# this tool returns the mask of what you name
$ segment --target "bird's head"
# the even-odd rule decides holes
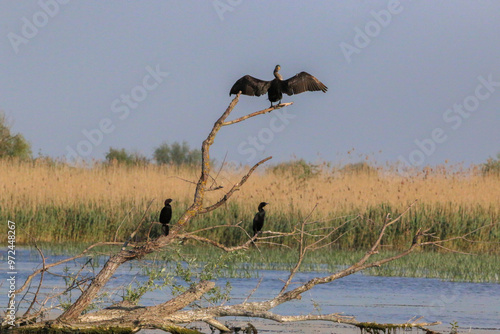
[[[260,209],[269,204],[270,203],[262,202],[259,204],[259,209]]]
[[[276,65],[275,68],[274,72],[275,70],[276,72],[280,70],[281,68],[281,66],[280,65]]]
[[[166,199],[164,203],[165,205],[165,206],[170,204],[173,200],[169,198],[170,199]]]

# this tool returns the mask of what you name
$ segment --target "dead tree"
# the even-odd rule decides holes
[[[401,216],[387,221],[379,232],[377,240],[362,258],[348,268],[322,277],[316,277],[293,289],[289,289],[295,275],[299,269],[307,252],[327,247],[336,240],[333,236],[339,231],[340,226],[327,229],[315,227],[316,222],[303,221],[289,233],[267,231],[263,235],[249,236],[246,242],[238,246],[230,247],[199,235],[195,232],[187,232],[186,228],[193,217],[215,210],[228,201],[233,194],[240,189],[256,169],[272,157],[267,157],[257,163],[215,203],[206,207],[204,203],[205,193],[212,189],[207,184],[210,178],[211,167],[210,158],[210,149],[219,130],[224,126],[233,125],[245,120],[286,106],[293,103],[282,104],[241,117],[231,121],[226,120],[237,103],[240,95],[238,94],[215,124],[202,145],[202,159],[201,174],[196,186],[193,203],[178,220],[168,236],[162,236],[138,244],[113,242],[91,245],[79,255],[53,264],[46,264],[44,259],[43,267],[35,271],[15,293],[18,295],[26,289],[35,276],[40,275],[56,265],[84,256],[93,248],[102,244],[122,246],[120,250],[109,258],[97,275],[88,280],[78,299],[55,320],[36,322],[40,313],[30,313],[31,306],[25,314],[17,319],[17,323],[24,331],[41,329],[93,331],[97,326],[102,332],[114,332],[118,329],[131,332],[136,332],[144,328],[154,328],[173,333],[192,333],[197,332],[181,326],[196,321],[202,321],[222,331],[230,330],[216,318],[228,316],[242,316],[268,319],[280,322],[319,320],[348,324],[362,328],[373,326],[380,328],[423,328],[435,323],[412,321],[401,324],[367,324],[359,322],[354,318],[337,314],[284,316],[270,311],[282,303],[301,298],[302,294],[320,284],[325,284],[368,268],[377,267],[407,255],[422,245],[439,244],[446,241],[424,241],[427,231],[419,231],[415,236],[412,244],[405,250],[395,255],[377,260],[371,260],[373,255],[377,253],[386,229],[400,220]],[[159,305],[146,307],[122,303],[94,312],[83,314],[122,264],[127,262],[140,259],[147,255],[161,250],[175,240],[189,239],[208,244],[228,252],[248,248],[254,243],[262,243],[277,237],[290,237],[295,239],[298,251],[298,259],[283,287],[275,296],[267,300],[255,302],[245,301],[239,304],[215,306],[184,310],[192,303],[214,288],[215,283],[210,281],[201,281],[183,293]],[[133,234],[137,232],[144,222],[144,216]],[[244,229],[237,224],[231,227]],[[341,226],[351,222],[346,220]]]

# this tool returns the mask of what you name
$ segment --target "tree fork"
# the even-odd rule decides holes
[[[131,260],[139,258],[158,250],[171,242],[184,228],[185,224],[198,214],[207,212],[215,209],[227,200],[239,187],[245,183],[252,173],[258,166],[271,158],[267,158],[254,165],[250,170],[220,201],[209,208],[203,209],[203,201],[210,170],[210,147],[213,143],[218,132],[238,102],[240,94],[240,92],[231,102],[225,111],[215,123],[211,131],[202,144],[202,167],[201,174],[196,187],[193,203],[178,220],[176,225],[168,236],[162,236],[155,240],[150,241],[143,245],[128,250],[124,247],[120,252],[109,259],[87,288],[73,304],[62,314],[57,319],[58,322],[65,322],[72,321],[78,318],[81,314],[91,303],[120,266],[124,263]],[[254,117],[270,110],[266,109],[249,115],[247,118]],[[289,104],[275,106],[273,109],[279,109]]]

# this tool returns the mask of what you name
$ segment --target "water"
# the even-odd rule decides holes
[[[485,329],[492,329],[495,333],[500,331],[500,284],[486,284],[446,282],[434,279],[366,276],[361,274],[355,274],[335,281],[331,283],[317,286],[310,291],[304,293],[300,301],[295,301],[278,306],[273,311],[277,313],[286,315],[316,313],[324,314],[341,312],[345,315],[354,316],[360,321],[387,323],[403,323],[414,317],[423,317],[428,322],[441,321],[447,328],[451,322],[457,322],[461,328]],[[266,271],[261,273],[264,278],[258,291],[252,296],[251,300],[262,300],[268,297],[274,291],[279,291],[282,285],[280,280],[287,279],[287,272],[277,271]],[[257,285],[257,279],[231,279],[234,288],[233,296],[245,296]],[[317,273],[299,273],[294,281],[304,282],[319,275]],[[234,302],[242,301],[242,297],[234,297]],[[319,310],[315,309],[314,305],[319,305]]]
[[[448,282],[435,279],[368,276],[355,274],[327,284],[319,285],[302,295],[302,299],[283,304],[271,310],[276,313],[285,315],[343,313],[343,315],[356,316],[356,320],[384,323],[404,323],[412,318],[424,316],[424,320],[429,322],[440,321],[444,324],[432,328],[438,330],[449,329],[451,323],[456,322],[462,329],[472,333],[500,333],[500,284],[488,283],[466,283]],[[229,278],[232,288],[230,304],[241,303],[251,292],[262,278],[261,284],[249,300],[258,301],[267,299],[279,292],[288,275],[285,271],[267,271],[259,271],[259,278]],[[18,248],[16,255],[17,268],[16,283],[19,288],[32,270],[41,266],[37,252]],[[143,276],[137,274],[137,267],[126,264],[119,269],[107,290],[114,294],[114,299],[119,300],[123,290],[120,285],[128,285],[133,279],[144,280]],[[141,305],[152,305],[161,303],[172,297],[168,288],[163,290],[147,293],[141,301]],[[43,293],[51,293],[55,290],[62,289],[64,284],[60,278],[45,273]],[[328,275],[325,273],[297,273],[294,282],[304,282],[316,276]],[[55,268],[52,272],[62,274],[65,266],[75,273],[79,269],[78,262],[72,262]],[[0,305],[6,305],[8,284],[2,279],[0,298]],[[2,256],[0,269],[4,274],[6,271],[6,251]],[[49,256],[47,263],[55,262],[64,258],[64,256]],[[32,281],[32,291],[36,290],[39,280],[39,276]],[[228,319],[234,321],[254,322],[253,318]],[[332,325],[317,322],[314,328],[327,327]],[[91,275],[93,270],[83,271],[80,275]],[[293,329],[295,333],[302,325],[294,324]],[[220,279],[217,284],[224,285],[227,279]],[[312,329],[307,329],[299,333],[307,333]],[[328,329],[323,333],[332,333],[332,329]],[[101,259],[99,265],[103,265],[105,259]],[[21,295],[15,298],[19,302]],[[268,322],[265,326],[271,326]]]

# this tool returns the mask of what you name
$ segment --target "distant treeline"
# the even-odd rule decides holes
[[[104,164],[124,164],[130,166],[142,166],[154,163],[160,165],[193,166],[199,166],[201,162],[201,150],[197,149],[191,149],[188,143],[184,141],[181,143],[176,141],[172,143],[164,142],[155,148],[152,159],[139,152],[134,152],[121,148],[116,148],[110,147],[105,156]],[[64,163],[66,162],[46,156],[33,157],[31,145],[21,133],[12,133],[10,125],[4,113],[0,110],[0,159],[9,158],[14,158],[24,160],[42,160],[53,163]],[[300,159],[289,162],[282,163],[274,167],[275,171],[291,170],[303,176],[310,176],[320,171],[319,166]],[[500,176],[500,152],[495,159],[491,157],[479,166],[481,171],[485,175],[495,175]],[[341,167],[345,171],[351,171],[355,172],[370,170],[374,168],[365,162],[360,162]]]

